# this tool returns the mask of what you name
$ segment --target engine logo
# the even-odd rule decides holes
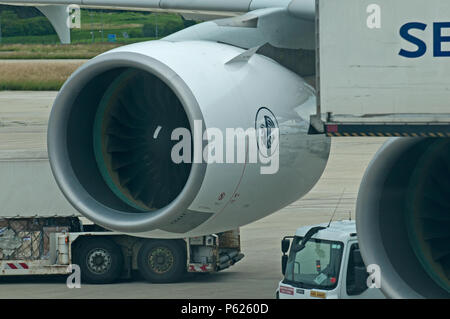
[[[278,148],[279,140],[279,127],[278,122],[275,116],[272,111],[265,107],[261,107],[258,111],[256,116],[255,125],[255,129],[257,133],[257,140],[258,148],[262,156],[266,157],[270,157],[277,152]]]

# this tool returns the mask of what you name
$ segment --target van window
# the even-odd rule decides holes
[[[359,245],[356,243],[351,245],[349,253],[349,257],[347,270],[346,289],[347,295],[351,296],[358,295],[362,293],[368,289],[367,285],[362,286],[358,287],[356,283],[355,270],[357,268],[361,268],[365,269],[365,265],[359,261],[354,261],[354,251],[359,249]],[[369,275],[367,272],[367,276]]]

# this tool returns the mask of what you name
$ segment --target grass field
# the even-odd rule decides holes
[[[137,12],[115,11],[95,11],[84,9],[81,10],[81,18],[82,28],[89,27],[99,28],[102,26],[109,26],[138,25],[142,26],[143,24],[157,21],[161,26],[171,21],[180,21],[181,19],[180,15],[163,13],[151,14],[147,12]]]
[[[8,44],[0,45],[0,60],[4,59],[91,59],[99,54],[125,44],[123,43],[96,43],[94,44],[73,44],[69,45],[55,44]]]
[[[118,43],[131,43],[146,40],[142,32],[144,24],[155,25],[155,29],[163,31],[166,26],[170,24],[183,24],[182,19],[179,15],[162,13],[134,12],[110,11],[95,11],[83,9],[81,12],[81,29],[71,29],[71,39],[73,44],[84,44],[103,43],[108,42],[108,34],[115,34]],[[59,40],[55,32],[54,34],[25,36],[21,35],[16,36],[2,37],[0,46],[11,44],[58,44]]]
[[[108,50],[121,45],[157,39],[155,37],[145,37],[143,34],[143,27],[145,23],[162,31],[169,24],[182,24],[182,20],[180,16],[173,14],[162,14],[164,13],[153,14],[146,12],[97,11],[87,10],[82,10],[81,17],[81,29],[71,29],[71,35],[72,45],[61,45],[56,34],[44,35],[2,37],[0,45],[0,59],[89,59]],[[108,42],[108,34],[116,34],[116,42],[112,43]]]
[[[82,10],[81,17],[81,29],[71,29],[72,45],[61,45],[56,34],[2,37],[0,45],[0,90],[58,90],[73,71],[84,62],[63,61],[1,61],[12,59],[16,60],[63,59],[91,59],[99,54],[119,46],[126,44],[156,39],[157,37],[144,37],[143,26],[147,25],[152,30],[159,30],[158,36],[170,27],[183,25],[183,20],[179,15],[171,14],[139,12],[105,11]],[[108,43],[108,34],[116,34],[116,43]]]
[[[59,90],[62,85],[66,80],[77,68],[81,66],[84,62],[80,61],[65,61],[63,60],[58,62],[30,61],[16,62],[0,61],[0,90],[28,90],[32,91],[45,90]]]

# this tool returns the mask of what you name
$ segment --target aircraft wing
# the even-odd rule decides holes
[[[70,28],[67,24],[69,13],[70,5],[76,5],[86,8],[96,8],[128,10],[157,11],[166,12],[177,12],[187,17],[189,16],[195,19],[206,20],[213,18],[242,15],[251,12],[259,12],[266,16],[265,10],[280,10],[285,10],[288,14],[287,18],[295,17],[307,22],[307,24],[312,24],[315,17],[315,0],[8,0],[4,1],[0,0],[0,4],[22,6],[33,6],[37,8],[49,19],[56,31],[62,43],[70,43]]]
[[[287,7],[291,0],[198,0],[9,0],[0,2],[3,4],[26,6],[59,5],[69,5],[74,4],[82,7],[97,8],[159,11],[187,13],[207,13],[217,15],[234,15],[259,9],[277,7]],[[301,2],[312,2],[314,1],[303,1]]]

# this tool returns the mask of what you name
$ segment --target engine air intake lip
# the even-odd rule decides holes
[[[152,85],[158,85],[176,103],[169,103],[177,110],[181,110],[166,122],[157,120],[159,126],[168,127],[167,131],[161,129],[157,141],[167,141],[167,133],[174,125],[179,126],[179,120],[188,129],[194,126],[195,121],[205,122],[197,99],[182,78],[163,62],[146,55],[134,52],[118,50],[103,54],[87,62],[72,74],[63,86],[55,100],[50,117],[48,131],[48,151],[51,168],[56,181],[63,194],[74,207],[93,222],[106,228],[125,233],[140,233],[163,228],[177,220],[190,206],[200,190],[206,171],[206,165],[202,163],[193,163],[183,168],[185,174],[177,186],[167,184],[171,189],[161,202],[156,202],[132,193],[124,174],[120,177],[117,170],[108,170],[114,159],[113,153],[102,152],[109,147],[113,149],[113,143],[108,143],[109,136],[100,143],[100,148],[94,150],[94,140],[105,135],[94,131],[99,108],[104,100],[106,107],[112,107],[114,103],[108,103],[105,94],[108,90],[127,90],[133,78],[146,77],[152,80],[133,92],[143,95],[152,94]],[[122,120],[114,125],[99,125],[111,133],[123,124],[130,123]],[[132,137],[143,142],[134,144],[138,149],[151,141],[136,135]],[[137,113],[139,105],[133,102],[119,111],[132,110]],[[165,176],[156,178],[162,182],[167,180],[167,176],[173,180],[173,172],[178,171],[169,169]],[[124,141],[128,131],[120,129],[119,133]],[[104,172],[116,178],[106,181]],[[153,119],[154,108],[150,108],[149,116]],[[105,115],[112,114],[105,107]],[[113,117],[105,116],[106,123]],[[133,174],[140,168],[135,166]],[[163,152],[165,159],[168,154]]]

